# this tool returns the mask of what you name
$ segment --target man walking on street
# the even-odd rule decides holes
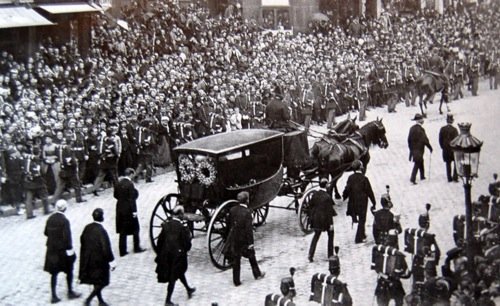
[[[459,135],[457,128],[453,126],[454,119],[452,114],[448,114],[446,120],[448,124],[444,126],[440,129],[439,136],[439,143],[442,150],[443,161],[445,162],[446,166],[446,171],[448,182],[458,181],[457,171],[455,166],[453,166],[453,176],[452,174],[451,167],[454,160],[454,154],[452,148],[450,147],[450,143],[453,139]]]
[[[314,255],[316,248],[316,246],[322,232],[326,231],[328,235],[328,240],[327,251],[328,257],[333,256],[334,240],[334,226],[333,217],[337,215],[337,214],[333,206],[336,204],[326,190],[328,181],[326,178],[322,178],[319,185],[320,189],[314,193],[310,201],[310,207],[311,211],[310,214],[311,226],[314,231],[314,235],[311,242],[308,258],[310,262],[313,262]]]
[[[179,305],[172,302],[171,300],[177,279],[179,279],[187,290],[188,298],[191,298],[192,294],[197,290],[193,287],[189,287],[185,275],[188,268],[188,258],[187,254],[191,247],[191,235],[188,227],[182,224],[181,219],[184,213],[184,206],[178,205],[173,210],[173,218],[162,224],[162,230],[158,238],[157,253],[158,254],[155,260],[157,264],[156,272],[159,283],[168,283],[165,306],[172,306]]]
[[[68,299],[75,299],[81,296],[81,294],[74,292],[72,288],[73,276],[73,269],[76,256],[72,246],[72,237],[70,224],[64,213],[67,207],[67,202],[64,200],[60,200],[56,202],[56,212],[51,215],[47,220],[44,233],[47,238],[47,250],[45,259],[44,270],[51,274],[51,292],[52,296],[51,301],[52,304],[57,303],[62,300],[56,295],[57,277],[59,272],[64,272],[66,276],[68,291]]]
[[[137,213],[136,199],[138,198],[139,194],[132,181],[132,179],[135,175],[135,171],[131,168],[127,168],[125,171],[125,177],[120,178],[114,189],[114,198],[117,199],[116,210],[116,230],[119,235],[119,246],[120,256],[124,256],[128,254],[127,249],[127,235],[133,235],[134,249],[134,253],[140,253],[146,250],[140,247],[139,230],[139,223]]]
[[[242,256],[249,259],[252,269],[253,275],[255,279],[260,279],[264,277],[265,273],[260,271],[255,255],[253,231],[253,219],[251,211],[248,207],[249,199],[249,192],[243,191],[237,194],[237,198],[239,204],[231,208],[228,218],[229,235],[228,240],[232,262],[233,274],[233,282],[235,286],[241,285],[240,277],[241,259]]]
[[[93,298],[97,296],[100,306],[107,306],[108,304],[103,300],[101,292],[110,282],[110,270],[115,270],[114,258],[109,237],[102,224],[104,220],[104,214],[102,208],[97,208],[93,211],[92,216],[94,221],[85,227],[81,236],[80,271],[79,278],[82,284],[89,284],[94,285],[94,289],[84,302],[86,306],[90,305]]]
[[[420,173],[420,180],[426,180],[424,169],[424,160],[423,158],[425,147],[429,149],[432,155],[433,148],[430,144],[424,129],[422,126],[424,122],[423,116],[417,112],[412,120],[418,122],[410,128],[408,139],[408,145],[410,152],[409,156],[409,160],[414,162],[414,164],[410,179],[412,184],[416,185],[416,177],[418,170]]]
[[[366,239],[365,228],[368,200],[370,199],[372,206],[371,210],[375,210],[376,202],[370,182],[367,177],[363,173],[363,165],[361,161],[357,160],[352,163],[351,169],[355,172],[349,176],[346,186],[343,192],[343,197],[344,201],[348,198],[349,200],[346,215],[351,216],[354,223],[358,223],[358,226],[355,239],[355,243],[361,243]]]

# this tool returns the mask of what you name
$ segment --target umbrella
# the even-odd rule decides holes
[[[314,13],[312,17],[312,20],[315,21],[328,21],[330,20],[328,16],[322,13]]]

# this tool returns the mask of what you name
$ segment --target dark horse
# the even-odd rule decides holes
[[[416,86],[417,94],[419,97],[419,103],[422,115],[425,116],[424,107],[427,109],[427,102],[432,103],[434,97],[437,93],[449,88],[448,83],[449,82],[447,78],[444,74],[440,74],[432,71],[426,71],[416,82]],[[439,108],[441,113],[442,100]]]
[[[337,188],[336,183],[345,171],[349,169],[353,161],[358,160],[362,161],[364,166],[365,172],[370,159],[369,151],[369,147],[376,144],[382,148],[388,148],[388,142],[385,135],[386,131],[381,118],[364,125],[361,129],[350,134],[346,139],[341,142],[332,142],[327,139],[323,138],[314,144],[310,155],[317,161],[319,168],[319,177],[326,177],[331,176],[331,182],[329,192],[335,191],[335,197],[340,200],[340,195]]]

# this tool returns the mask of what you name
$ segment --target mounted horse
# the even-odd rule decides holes
[[[376,120],[368,123],[358,130],[353,132],[341,142],[331,140],[325,137],[315,143],[311,151],[311,156],[317,161],[319,168],[319,173],[320,177],[326,177],[331,176],[330,193],[335,189],[335,197],[340,200],[340,195],[337,188],[336,183],[345,171],[349,169],[353,161],[358,160],[362,161],[364,166],[365,172],[370,159],[369,147],[376,144],[382,148],[388,148],[388,142],[385,135],[386,131],[381,119]]]
[[[434,97],[438,92],[442,92],[449,88],[449,82],[448,78],[445,74],[439,73],[432,71],[425,70],[423,74],[416,82],[417,95],[419,96],[419,103],[422,115],[425,117],[424,106],[427,110],[427,102],[432,103]],[[441,108],[443,99],[441,102],[439,109],[441,114]]]

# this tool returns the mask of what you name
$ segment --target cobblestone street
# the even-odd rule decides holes
[[[256,229],[255,238],[257,259],[262,270],[266,272],[265,278],[257,281],[253,279],[248,261],[242,261],[242,286],[233,287],[231,270],[221,271],[212,266],[209,258],[205,234],[196,231],[189,257],[188,282],[198,289],[190,301],[183,287],[178,281],[172,300],[181,305],[210,305],[216,301],[220,306],[237,305],[263,305],[267,293],[279,293],[280,278],[288,276],[290,266],[296,267],[295,281],[297,292],[296,305],[318,305],[308,301],[312,274],[329,271],[326,250],[326,235],[321,236],[313,264],[307,261],[307,252],[312,236],[305,236],[300,229],[297,215],[291,210],[270,209],[268,219],[264,225]],[[400,103],[396,113],[388,114],[386,108],[371,109],[367,114],[367,120],[359,126],[381,117],[386,128],[389,147],[385,150],[375,147],[370,150],[371,159],[367,172],[380,208],[379,197],[385,192],[385,186],[390,184],[395,213],[401,214],[402,228],[417,227],[418,215],[424,211],[425,203],[432,203],[430,232],[435,233],[442,253],[440,265],[444,262],[444,253],[454,245],[452,235],[452,217],[457,214],[464,214],[464,191],[461,183],[448,183],[438,141],[438,131],[445,123],[446,114],[438,115],[438,97],[433,104],[428,105],[428,115],[424,127],[434,149],[432,157],[426,149],[425,157],[427,181],[418,181],[418,185],[412,185],[409,180],[412,164],[408,160],[407,135],[418,107],[406,107]],[[149,225],[152,209],[163,195],[177,191],[174,172],[155,177],[153,183],[146,184],[142,181],[137,185],[140,195],[137,203],[140,220],[142,246],[148,248],[147,252],[119,257],[118,236],[115,232],[115,200],[109,188],[98,197],[87,195],[88,203],[77,204],[71,199],[66,215],[71,222],[74,248],[79,256],[81,234],[84,226],[92,221],[91,213],[97,206],[105,210],[104,225],[110,236],[117,266],[111,275],[111,285],[103,290],[103,298],[112,305],[163,305],[167,286],[156,282],[154,255],[149,240]],[[46,238],[43,234],[46,218],[38,208],[36,219],[28,220],[23,216],[13,216],[0,219],[0,305],[47,305],[50,301],[50,275],[43,271]],[[480,158],[479,178],[473,180],[472,195],[473,201],[481,194],[485,194],[493,173],[500,172],[498,119],[500,115],[500,91],[490,91],[486,82],[482,82],[478,97],[472,97],[469,92],[464,99],[450,103],[451,112],[455,115],[455,123],[472,122],[471,133],[484,142]],[[368,242],[354,245],[355,227],[345,214],[346,204],[337,200],[335,226],[335,245],[340,246],[341,280],[347,283],[355,305],[372,305],[377,274],[370,269],[373,241],[371,225],[373,218],[368,213],[367,228]],[[67,301],[65,278],[60,273],[58,287],[61,305],[82,305],[83,298]],[[85,295],[90,294],[91,286],[76,284],[75,289]],[[292,199],[281,197],[274,200],[273,205],[287,206]],[[339,179],[338,188],[342,193],[348,174]],[[403,280],[404,288],[409,292],[410,280]],[[78,278],[78,258],[75,267],[75,283]],[[325,131],[326,127],[313,127],[314,130]],[[400,248],[403,248],[403,238],[400,234]],[[133,246],[129,237],[129,252]],[[412,261],[407,253],[407,263]]]

